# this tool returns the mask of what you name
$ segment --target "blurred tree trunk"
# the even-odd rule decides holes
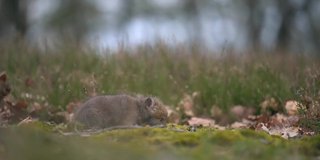
[[[290,33],[293,23],[296,10],[294,6],[289,2],[286,0],[280,0],[279,2],[278,0],[278,5],[280,13],[282,19],[281,20],[277,38],[276,47],[276,48],[281,50],[283,49],[287,49],[289,48],[290,38]]]
[[[260,39],[260,35],[262,24],[261,15],[259,12],[257,4],[258,3],[257,0],[247,0],[246,2],[249,9],[248,28],[249,38],[251,42],[251,48],[255,50],[261,47]]]
[[[26,33],[28,29],[27,18],[27,3],[20,0],[3,0],[0,2],[1,4],[1,21],[0,23],[2,31],[5,30],[5,26],[13,25],[16,31],[21,37],[25,37]]]
[[[292,34],[297,34],[292,32],[293,31],[297,31],[291,28],[295,28],[295,21],[294,23],[296,16],[299,12],[306,14],[308,26],[307,25],[304,29],[308,35],[303,35],[309,38],[307,39],[303,39],[309,41],[313,44],[309,44],[316,50],[320,49],[319,43],[320,44],[319,28],[316,27],[314,18],[312,20],[311,10],[310,10],[313,4],[313,0],[304,0],[301,5],[302,6],[295,6],[292,2],[282,0],[284,1],[278,1],[279,7],[282,17],[279,30],[276,45],[277,43],[277,49],[286,49],[286,50],[290,49],[290,41],[292,38]],[[292,42],[295,43],[300,43],[298,42]],[[294,45],[298,45],[296,44],[291,44]]]
[[[118,18],[118,22],[117,26],[120,27],[117,29],[124,29],[129,22],[134,18],[135,14],[135,9],[136,1],[134,0],[123,0],[122,3],[122,10],[121,10]]]
[[[307,14],[310,30],[310,37],[313,44],[314,49],[319,51],[320,49],[320,29],[316,27],[315,20],[313,19],[312,18],[311,8],[315,1],[313,0],[305,0],[305,2],[301,10]]]
[[[69,43],[73,42],[75,45],[79,46],[83,44],[89,34],[94,28],[98,22],[101,15],[96,6],[94,2],[87,0],[60,0],[58,8],[55,11],[48,19],[49,19],[48,23],[46,24],[48,29],[54,32],[60,42],[67,41]]]
[[[188,31],[190,35],[190,39],[192,43],[200,43],[201,45],[202,35],[202,27],[198,9],[198,1],[192,0],[186,0],[184,5],[184,9],[185,15],[187,18],[188,27]]]

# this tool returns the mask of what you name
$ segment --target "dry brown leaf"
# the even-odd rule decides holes
[[[296,115],[297,116],[288,116],[287,121],[287,123],[291,126],[297,126],[299,122],[300,118],[300,117]]]
[[[277,113],[277,114],[268,118],[270,120],[258,123],[257,124],[255,127],[256,130],[261,130],[266,132],[271,135],[277,135],[287,139],[290,138],[292,138],[301,135],[299,132],[299,129],[296,125],[299,119],[297,116],[288,116],[281,114]]]
[[[293,138],[299,136],[300,136],[300,130],[299,132],[300,128],[298,127],[285,127],[279,128],[281,127],[274,127],[276,128],[271,128],[269,132],[270,135],[277,135],[282,137],[286,139]]]
[[[32,87],[34,85],[34,81],[29,77],[30,78],[26,78],[25,81],[25,86],[30,87]]]
[[[43,109],[44,109],[44,107],[38,103],[36,102],[35,102],[28,108],[29,112],[30,113],[37,112]]]
[[[210,127],[214,127],[215,125],[215,121],[211,119],[203,118],[196,117],[192,117],[191,119],[187,121],[189,125],[194,126],[199,126]]]
[[[277,126],[278,127],[282,127],[286,126],[286,123],[285,123],[287,119],[287,116],[286,116],[282,114],[277,113],[276,115],[270,117],[268,123],[267,121],[268,126],[273,126],[273,127]]]
[[[191,96],[187,94],[185,94],[183,99],[180,101],[177,109],[178,111],[182,111],[185,115],[192,117],[195,116],[194,109],[194,104],[192,96]]]
[[[180,117],[178,113],[170,107],[166,106],[166,108],[168,115],[168,121],[169,123],[173,123],[178,124],[180,121]]]
[[[1,72],[3,73],[0,73],[0,102],[2,101],[4,97],[5,97],[11,92],[11,88],[7,81],[7,74],[5,72]],[[0,104],[1,106],[1,102]]]
[[[257,123],[265,123],[269,122],[270,116],[263,114],[264,115],[260,115],[254,116],[256,115],[251,115],[247,117],[248,120],[253,121]]]
[[[4,125],[11,124],[19,122],[27,117],[27,113],[28,114],[26,109],[27,107],[27,103],[23,101],[20,101],[17,103],[16,104],[10,101],[6,101],[5,100],[4,105],[0,110],[1,114],[0,113],[0,118],[2,122],[1,121],[1,125]]]
[[[234,129],[238,129],[249,128],[248,124],[241,122],[235,122],[231,124],[230,128]]]
[[[28,107],[28,103],[25,101],[21,100],[19,101],[14,105],[12,107],[18,110],[26,109]]]
[[[288,101],[287,101],[285,105],[285,108],[288,115],[297,115],[298,113],[299,106],[302,106],[298,104],[300,103],[299,102],[292,100]]]
[[[242,106],[238,105],[239,106],[235,106],[230,109],[230,112],[232,115],[233,116],[238,120],[241,120],[248,117],[249,116],[254,114],[255,110],[252,108]]]
[[[255,128],[255,130],[260,131],[264,131],[268,133],[270,132],[270,131],[266,125],[264,124],[266,123],[258,123]]]
[[[17,124],[18,126],[30,123],[35,121],[37,121],[33,119],[33,118],[29,116],[27,117],[21,121]]]
[[[273,111],[278,112],[279,110],[279,104],[276,100],[275,98],[271,97],[270,98],[266,98],[263,102],[262,101],[260,105],[261,109],[261,113],[264,113],[271,114],[268,112]]]
[[[223,114],[222,110],[217,106],[215,105],[211,107],[210,113],[212,117],[216,119],[216,118],[220,119],[223,115]]]
[[[5,81],[7,80],[7,76],[6,72],[1,72],[0,75],[0,81],[6,82]]]
[[[283,114],[277,113],[277,114],[271,117],[270,118],[269,122],[267,122],[269,126],[278,127],[286,127],[297,126],[299,121],[299,117],[297,116],[287,116]]]
[[[66,122],[72,122],[74,117],[74,113],[69,113],[65,115]]]
[[[80,106],[81,103],[79,102],[69,102],[71,103],[67,104],[66,109],[69,114],[74,112],[75,109]]]

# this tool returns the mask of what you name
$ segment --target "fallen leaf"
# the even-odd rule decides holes
[[[74,113],[70,113],[65,115],[66,122],[72,122],[74,117]]]
[[[264,131],[268,133],[270,133],[270,131],[264,123],[258,123],[255,128],[255,130],[260,131]]]
[[[241,129],[245,128],[249,128],[248,124],[241,122],[235,122],[233,123],[232,123],[230,127],[233,129],[240,129],[241,127]]]
[[[230,111],[231,115],[235,117],[237,120],[241,120],[248,117],[249,115],[253,115],[255,111],[253,108],[241,106],[239,105],[237,106],[235,106],[230,109]]]
[[[25,81],[25,86],[30,87],[34,85],[34,81],[30,78],[26,78]]]
[[[28,107],[28,103],[25,101],[21,100],[19,101],[11,107],[15,107],[13,108],[19,110],[26,109]]]
[[[298,133],[300,133],[299,129],[301,128],[297,127],[283,127],[281,128],[274,128],[270,129],[269,134],[272,135],[277,135],[282,137],[286,139],[293,138],[301,135]]]
[[[43,106],[36,102],[35,102],[31,105],[30,105],[29,109],[28,107],[29,113],[37,112],[45,108]]]
[[[185,115],[191,117],[195,116],[194,111],[194,104],[192,96],[191,96],[187,94],[185,94],[183,99],[180,101],[177,109],[178,111],[182,111]]]
[[[291,100],[289,101],[287,101],[285,105],[286,113],[289,115],[297,115],[298,113],[299,106],[301,106],[297,101]]]
[[[250,115],[246,118],[249,120],[254,121],[257,123],[265,123],[269,122],[270,118],[271,117],[265,114],[261,115]]]
[[[214,105],[214,106],[211,107],[210,113],[213,118],[218,118],[219,119],[223,116],[223,112],[222,111],[219,107]]]
[[[191,119],[187,121],[189,125],[196,126],[212,127],[216,126],[215,125],[215,121],[211,119],[203,118],[196,117],[192,117]]]
[[[80,106],[80,102],[69,102],[71,103],[67,104],[66,109],[69,114],[74,112],[75,109]]]
[[[263,102],[260,103],[261,110],[261,113],[266,114],[271,114],[273,112],[278,112],[279,110],[279,104],[276,100],[276,99],[272,97],[268,97],[270,98],[266,98]]]
[[[27,117],[21,121],[16,125],[20,126],[21,125],[30,123],[35,121],[37,121],[33,119],[33,118],[29,116]]]
[[[0,81],[5,82],[6,82],[7,78],[7,74],[5,72],[1,72],[0,75]]]
[[[299,117],[297,116],[287,116],[283,114],[278,113],[273,116],[271,116],[269,122],[268,121],[269,126],[278,127],[289,127],[298,125],[299,119]]]
[[[169,123],[173,123],[178,124],[180,121],[180,117],[178,113],[174,110],[171,108],[167,106],[164,108],[166,108],[168,115],[168,121]]]

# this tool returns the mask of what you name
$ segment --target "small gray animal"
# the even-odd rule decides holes
[[[167,120],[167,111],[161,101],[154,97],[135,96],[123,95],[107,95],[105,96],[97,96],[90,99],[81,105],[75,112],[74,116],[74,120],[76,124],[80,124],[86,129],[90,129],[94,128],[96,129],[107,128],[117,126],[123,126],[146,125],[158,125],[165,124]]]

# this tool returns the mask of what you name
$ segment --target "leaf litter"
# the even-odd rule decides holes
[[[210,116],[206,116],[204,117],[196,113],[195,103],[195,99],[199,96],[199,92],[195,92],[190,95],[186,93],[176,108],[167,106],[166,108],[168,112],[168,123],[187,125],[192,128],[203,127],[213,128],[218,130],[233,129],[250,129],[258,131],[263,131],[271,135],[275,135],[280,136],[286,139],[297,138],[307,135],[314,135],[314,132],[306,130],[299,126],[300,117],[298,112],[301,105],[300,103],[294,100],[290,100],[285,103],[285,106],[280,106],[278,102],[273,98],[269,97],[260,104],[260,114],[254,114],[256,113],[255,109],[239,105],[230,108],[227,116],[218,106],[213,105],[210,111]],[[66,124],[72,120],[73,112],[81,103],[77,101],[71,102],[66,106],[66,110],[57,109],[47,104],[48,103],[41,104],[37,102],[28,102],[24,100],[15,100],[12,96],[8,96],[8,92],[1,101],[0,112],[0,125],[3,127],[13,124],[21,125],[38,120],[45,121],[57,124],[61,123]],[[216,122],[220,120],[231,115],[235,121],[222,125]],[[32,80],[28,78],[25,85],[29,87],[33,85]],[[280,110],[286,111],[281,114]]]

